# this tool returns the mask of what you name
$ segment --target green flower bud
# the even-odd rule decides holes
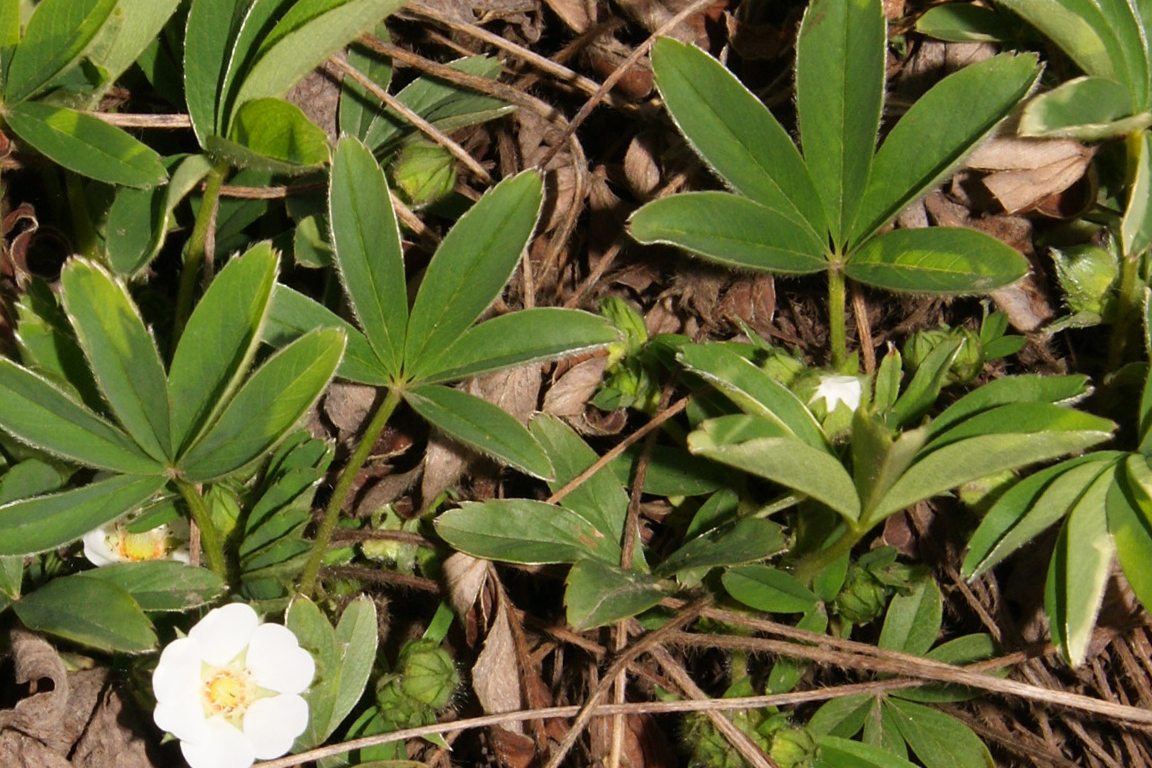
[[[851,564],[844,586],[834,602],[834,608],[841,617],[855,624],[864,624],[876,618],[884,611],[888,596],[888,589],[869,571]]]
[[[789,728],[780,729],[774,733],[769,755],[779,768],[807,768],[812,765],[817,747],[815,739],[805,728]]]
[[[906,370],[913,372],[918,369],[931,352],[938,346],[951,340],[950,330],[946,328],[937,328],[933,329],[923,329],[912,334],[905,343],[903,349],[903,359]]]
[[[394,184],[403,199],[412,206],[418,208],[430,205],[450,193],[454,188],[456,181],[455,158],[444,147],[429,141],[417,140],[406,144],[392,164],[392,175]]]
[[[1074,313],[1085,313],[1106,319],[1111,313],[1115,298],[1114,287],[1119,279],[1119,264],[1115,255],[1107,249],[1092,244],[1051,251],[1059,284],[1064,294],[1065,305]]]
[[[376,690],[376,701],[385,723],[389,726],[387,730],[398,730],[411,727],[417,727],[435,722],[437,713],[426,704],[415,699],[403,691],[400,675],[385,675],[378,680]]]
[[[428,640],[417,640],[409,643],[402,649],[398,664],[401,677],[401,688],[406,695],[435,710],[440,710],[448,704],[460,681],[459,675],[451,656],[436,643]]]
[[[618,297],[608,297],[601,300],[600,305],[600,313],[617,329],[623,333],[624,339],[624,349],[630,353],[636,353],[648,340],[648,333],[643,317],[627,302],[623,299]]]

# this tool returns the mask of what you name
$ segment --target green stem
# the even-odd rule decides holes
[[[402,398],[399,387],[391,387],[368,425],[336,484],[319,527],[310,557],[301,575],[297,593],[306,597],[312,597],[318,574],[342,509],[358,473],[364,464],[381,432]]]
[[[76,252],[90,258],[95,258],[98,250],[97,243],[97,237],[83,187],[79,176],[72,173],[66,173],[65,187],[71,215],[73,229],[74,245]]]
[[[173,333],[173,348],[178,340],[191,313],[198,279],[205,259],[207,239],[211,228],[215,222],[221,188],[231,167],[225,162],[220,162],[211,169],[207,176],[201,202],[187,248],[178,292]]]
[[[828,308],[829,340],[832,367],[838,370],[843,364],[847,358],[846,329],[846,295],[845,278],[840,266],[835,262],[828,268],[828,283],[829,295]]]
[[[805,585],[809,585],[814,578],[850,551],[860,540],[868,528],[857,529],[850,526],[844,529],[844,534],[829,546],[809,554],[801,558],[792,569],[792,574]]]
[[[177,479],[174,483],[188,507],[200,533],[200,543],[210,569],[227,582],[231,583],[221,540],[208,508],[199,489],[193,484]]]
[[[1124,254],[1122,259],[1120,281],[1112,330],[1109,340],[1108,372],[1116,372],[1123,363],[1125,350],[1130,333],[1130,318],[1139,313],[1132,310],[1139,307],[1140,299],[1136,290],[1140,254]]]

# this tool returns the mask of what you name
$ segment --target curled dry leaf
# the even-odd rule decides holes
[[[591,20],[588,10],[588,5],[582,0],[545,0],[545,4],[574,32],[581,34],[588,30],[591,24]]]
[[[103,668],[68,673],[54,648],[41,637],[22,629],[11,632],[11,645],[15,663],[15,683],[29,686],[31,693],[10,709],[0,710],[0,764],[6,768],[154,768],[155,764],[149,759],[139,723],[116,692],[108,686],[108,670]]]
[[[1054,202],[1053,197],[1067,190],[1084,178],[1096,150],[1069,139],[1040,139],[1013,137],[996,137],[979,148],[966,162],[967,167],[989,173],[981,181],[1008,214],[1034,210],[1050,215],[1054,214],[1064,217],[1064,213],[1050,207]],[[1082,194],[1074,197],[1082,198],[1080,208],[1089,196]],[[1072,215],[1078,215],[1081,211],[1071,211]]]
[[[646,131],[634,137],[630,142],[624,158],[624,173],[630,187],[639,200],[647,200],[661,183],[661,173],[657,158],[658,148],[658,136],[654,132]]]

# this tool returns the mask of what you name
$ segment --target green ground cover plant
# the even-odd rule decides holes
[[[526,44],[596,46],[557,3],[533,13],[569,26],[547,34],[494,12],[506,36],[426,34],[438,11],[393,0],[0,0],[0,631],[0,655],[16,657],[29,632],[57,644],[69,666],[107,668],[128,702],[154,715],[132,735],[173,766],[245,768],[260,760],[323,766],[640,764],[820,768],[977,768],[1022,760],[1015,740],[987,724],[984,690],[1039,700],[1048,691],[1017,679],[1016,665],[1043,659],[1067,678],[1107,679],[1102,646],[1140,630],[1152,592],[1152,213],[1152,69],[1146,4],[1103,0],[1018,0],[891,9],[877,0],[818,0],[787,10],[752,1],[721,10],[727,43],[682,31],[633,20],[649,47],[655,102],[605,95],[600,117],[562,117],[573,94],[597,91],[568,49],[530,56]],[[996,232],[1008,213],[971,214],[965,226],[911,226],[899,215],[934,194],[977,210],[965,159],[981,144],[1008,136],[1091,142],[1090,198],[1079,214],[1031,229],[1027,247]],[[906,97],[894,86],[928,37],[1001,46]],[[490,732],[486,741],[447,735],[470,715],[516,715],[570,703],[548,726]],[[1027,639],[1011,625],[1013,605],[987,594],[1014,562],[1046,576],[1012,594],[1039,618]],[[1063,705],[1112,717],[1105,729],[1150,721],[1136,705],[1137,696],[1063,696]],[[1060,310],[1028,326],[1006,296],[1025,281]],[[1054,737],[1027,753],[1035,764],[1074,764],[1097,753]],[[624,757],[627,727],[659,729],[667,757]],[[779,29],[787,56],[747,47],[741,25]],[[645,157],[640,137],[590,129],[608,118],[644,128],[666,151]],[[612,688],[624,715],[574,747]],[[1126,729],[1109,764],[1139,764],[1152,750]],[[759,310],[698,309],[720,279],[730,302],[764,301]],[[325,115],[293,89],[318,78],[331,102]],[[559,95],[552,104],[534,95],[542,72]],[[28,693],[0,680],[5,702]]]

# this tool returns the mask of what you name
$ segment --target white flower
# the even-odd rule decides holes
[[[246,604],[234,603],[210,611],[188,634],[165,647],[151,681],[157,702],[153,717],[157,725],[180,740],[183,755],[191,768],[248,768],[257,759],[272,759],[285,754],[308,725],[309,715],[307,702],[300,695],[311,683],[316,669],[312,656],[300,646],[292,631],[281,625],[260,622],[254,610]]]
[[[827,410],[830,414],[836,407],[841,402],[848,406],[849,410],[854,411],[858,408],[862,394],[862,386],[859,378],[845,375],[823,375],[815,392],[809,401],[809,405],[813,404],[822,398],[825,402]]]
[[[190,533],[187,521],[181,518],[140,533],[129,533],[128,526],[137,515],[130,513],[91,531],[83,537],[83,555],[93,564],[99,567],[120,563],[159,559],[170,559],[185,563],[190,563],[189,542]]]

